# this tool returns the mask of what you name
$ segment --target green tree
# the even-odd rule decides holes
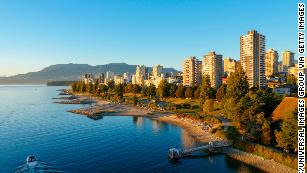
[[[152,97],[156,96],[156,87],[152,84],[150,84],[147,89],[147,96]]]
[[[179,84],[176,91],[176,94],[175,94],[177,98],[185,98],[185,87],[181,84]]]
[[[286,83],[292,85],[297,85],[297,81],[296,77],[292,74],[290,74],[286,76]]]
[[[170,84],[170,88],[169,93],[170,97],[175,97],[176,95],[177,85],[175,84]]]
[[[123,84],[117,84],[119,85],[115,85],[114,88],[114,92],[117,94],[121,93],[122,95],[124,92],[124,88],[125,88]]]
[[[139,85],[135,84],[133,84],[132,91],[134,94],[142,92],[141,91],[141,87]]]
[[[94,92],[94,85],[90,82],[89,81],[88,88],[87,92],[93,94]]]
[[[200,87],[198,86],[197,85],[195,90],[194,88],[194,93],[193,94],[194,98],[197,98],[197,100],[200,96]]]
[[[207,75],[205,75],[202,80],[202,82],[200,88],[200,105],[203,105],[204,103],[207,98],[212,98],[214,97],[213,94],[215,95],[213,88],[211,86],[210,77]]]
[[[214,102],[213,99],[206,99],[204,104],[203,107],[203,112],[209,114],[207,113],[211,113],[213,110],[213,106]]]
[[[229,126],[227,129],[226,134],[227,139],[230,140],[234,141],[238,139],[240,137],[240,133],[238,132],[237,128],[233,126]]]
[[[278,147],[282,148],[286,151],[291,151],[296,152],[297,148],[297,142],[298,138],[297,134],[298,132],[297,119],[297,110],[296,110],[290,114],[288,118],[287,118],[282,122],[281,131],[275,131],[275,136],[277,144]]]
[[[262,131],[261,138],[261,143],[268,145],[272,144],[271,143],[271,131],[270,122],[267,120],[265,120],[262,125],[261,130]]]
[[[81,83],[80,85],[81,81],[77,81],[79,82],[76,82],[76,92],[81,92],[80,87]]]
[[[149,96],[147,95],[148,93],[148,88],[145,84],[144,86],[142,86],[141,92],[142,96]]]
[[[169,85],[167,81],[168,80],[162,80],[158,86],[157,90],[157,94],[161,97],[163,97],[161,98],[165,97],[169,96]]]
[[[226,84],[222,84],[218,90],[217,89],[216,97],[218,101],[222,101],[225,97],[226,95],[227,85]]]
[[[211,87],[210,87],[207,94],[207,97],[211,99],[215,99],[216,97],[216,89]]]
[[[227,86],[227,92],[226,96],[229,98],[235,98],[236,101],[238,101],[248,93],[249,89],[249,84],[247,80],[247,75],[246,77],[245,73],[240,65],[238,65],[238,66],[235,73],[232,73],[232,75],[230,75]]]
[[[99,81],[98,79],[95,79],[94,84],[93,88],[94,86],[93,90],[94,88],[94,93],[98,94],[96,93],[98,93]]]
[[[112,80],[111,80],[107,82],[107,87],[108,85],[109,90],[113,91],[113,90],[115,86],[115,82]]]
[[[71,87],[73,92],[77,92],[78,82],[73,82],[75,83],[71,84]]]
[[[103,84],[99,86],[101,87],[100,88],[101,92],[105,93],[108,92],[108,86],[104,84]]]
[[[79,92],[83,93],[87,91],[87,87],[85,83],[82,81],[81,80],[79,87]]]
[[[223,114],[227,116],[227,117],[236,121],[239,120],[240,115],[239,111],[240,109],[234,98],[228,98],[230,99],[226,99],[226,100],[223,107]]]
[[[192,87],[188,87],[185,92],[185,97],[188,98],[192,98],[193,96],[193,91]]]
[[[264,112],[266,117],[270,116],[271,114],[279,104],[281,101],[281,96],[279,96],[273,92],[272,92],[268,90],[264,90],[260,89],[254,90],[251,89],[245,96],[240,99],[240,103],[241,107],[242,110],[251,109],[253,109],[255,113],[256,114],[262,112]]]
[[[125,90],[126,93],[132,93],[133,91],[133,84],[130,83],[126,85]]]

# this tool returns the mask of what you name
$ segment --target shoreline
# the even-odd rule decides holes
[[[216,134],[212,134],[207,130],[203,129],[192,120],[188,120],[177,117],[175,113],[171,112],[151,110],[145,108],[124,104],[113,103],[93,97],[93,101],[95,102],[97,106],[103,109],[108,109],[105,111],[115,111],[110,113],[105,116],[127,116],[144,117],[149,118],[168,123],[178,126],[186,130],[188,134],[194,138],[201,143],[207,143],[211,141],[219,141],[224,140],[214,135]],[[247,164],[266,172],[279,173],[293,173],[297,171],[285,165],[283,165],[273,160],[269,160],[254,154],[249,153],[230,147],[221,152],[227,156]],[[79,96],[81,100],[89,97],[87,96],[81,95],[77,94],[76,96]]]
[[[287,166],[281,164],[273,160],[269,160],[257,155],[245,152],[232,147],[228,147],[222,151],[222,153],[229,157],[242,162],[244,163],[252,166],[263,171],[273,173],[292,173],[296,172],[295,170]],[[207,133],[202,132],[202,129],[192,124],[186,122],[182,122],[178,117],[173,117],[173,115],[169,115],[171,116],[157,118],[159,119],[158,120],[176,125],[187,130],[188,134],[195,138],[197,140],[203,143],[209,142],[207,141],[209,140],[216,139],[217,137],[209,132]]]

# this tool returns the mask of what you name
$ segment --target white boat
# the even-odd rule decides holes
[[[30,156],[27,156],[26,160],[26,164],[30,167],[36,167],[38,163],[37,160],[36,156],[32,155],[28,155]]]

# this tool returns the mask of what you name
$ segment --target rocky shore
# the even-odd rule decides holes
[[[79,98],[76,96],[72,96],[66,97],[68,96],[64,97],[60,97],[53,98],[51,99],[65,100],[69,100],[75,99]]]
[[[64,104],[88,104],[96,102],[97,101],[94,101],[86,97],[81,97],[73,95],[67,91],[64,90],[62,93],[63,94],[59,93],[61,94],[59,95],[71,95],[69,96],[54,98],[52,99],[60,100],[62,101],[56,101],[53,103]]]
[[[100,107],[96,106],[89,106],[91,107],[83,108],[74,110],[70,110],[67,112],[71,112],[76,114],[80,114],[88,116],[90,116],[106,113],[114,113],[117,111],[111,110],[104,110]]]
[[[90,100],[86,100],[72,99],[74,100],[59,101],[54,102],[54,103],[63,104],[89,104],[94,102]]]
[[[223,153],[232,158],[240,161],[253,166],[266,172],[275,173],[293,173],[297,172],[297,171],[289,167],[276,162],[273,160],[263,159],[265,158],[256,155],[245,152],[242,151],[234,148],[228,148],[224,150]]]

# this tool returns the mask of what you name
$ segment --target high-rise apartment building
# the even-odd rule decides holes
[[[144,83],[144,80],[148,79],[148,72],[146,66],[142,65],[139,66],[139,64],[136,68],[135,79],[135,83],[141,85]]]
[[[278,71],[278,52],[273,49],[268,49],[265,54],[265,75],[266,77],[270,77],[272,75],[277,73]]]
[[[240,61],[241,65],[247,76],[249,84],[250,87],[257,86],[261,87],[262,88],[266,86],[265,73],[265,64],[264,60],[265,54],[265,36],[259,33],[255,30],[252,30],[247,32],[247,34],[240,37]]]
[[[282,63],[281,61],[278,61],[278,72],[283,72]]]
[[[289,67],[294,66],[294,53],[290,51],[284,51],[282,54],[282,67],[284,72],[287,72]]]
[[[222,77],[224,72],[222,56],[217,54],[213,51],[214,52],[209,52],[207,56],[206,54],[203,59],[203,65],[202,63],[203,69],[202,67],[203,76],[204,76],[208,75],[210,79],[211,85],[211,87],[219,88],[221,86],[222,82]]]
[[[236,60],[229,58],[225,58],[223,62],[224,62],[223,67],[224,65],[223,69],[224,67],[224,74],[225,72],[228,78],[232,72],[233,74],[236,70],[237,64],[238,62]]]
[[[114,80],[114,74],[115,76],[114,72],[108,71],[107,70],[106,75],[104,80],[105,82],[103,83],[107,84],[109,81]]]
[[[153,78],[155,79],[161,76],[163,68],[163,66],[159,65],[155,65],[154,67],[153,65],[152,74]]]
[[[187,59],[186,59],[183,64],[183,85],[187,86],[196,85],[200,84],[201,80],[201,74],[202,62],[200,61],[195,57],[191,57]]]
[[[131,77],[132,77],[128,72],[124,72],[126,73],[123,73],[123,78],[127,84],[128,83],[131,82]]]
[[[89,73],[85,74],[82,76],[81,77],[81,78],[84,82],[85,84],[94,83],[94,78],[93,74],[87,74]]]

